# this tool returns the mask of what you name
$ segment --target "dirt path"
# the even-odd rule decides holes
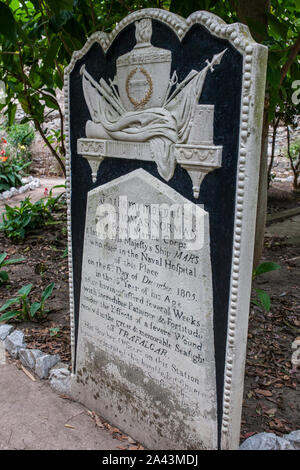
[[[34,382],[13,364],[0,365],[0,450],[90,450],[117,449],[122,444],[105,428],[96,427],[95,423],[88,414],[88,410],[78,403],[62,398],[53,392],[46,381],[38,381]]]
[[[65,185],[65,179],[61,178],[43,178],[39,177],[40,183],[41,183],[40,187],[12,197],[6,200],[0,200],[0,215],[5,209],[5,204],[12,206],[19,205],[22,200],[29,196],[31,200],[31,202],[35,202],[41,198],[45,197],[45,188],[47,188],[48,192],[55,186]],[[64,188],[55,188],[52,192],[53,196],[57,195],[64,191]]]

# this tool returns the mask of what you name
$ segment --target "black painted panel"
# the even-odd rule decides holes
[[[214,144],[223,146],[222,167],[206,176],[202,184],[199,200],[193,198],[191,180],[186,171],[177,165],[174,176],[168,184],[189,200],[202,204],[209,213],[210,219],[211,254],[213,277],[214,307],[214,320],[219,426],[221,417],[229,293],[233,239],[233,231],[239,132],[242,74],[242,56],[227,41],[216,38],[200,25],[194,25],[186,35],[181,44],[171,29],[159,21],[153,20],[152,45],[172,51],[172,73],[175,68],[180,82],[192,69],[201,70],[205,65],[205,59],[211,60],[214,54],[221,52],[224,48],[228,49],[221,62],[213,72],[208,72],[200,103],[215,105],[214,130]],[[120,33],[108,51],[106,57],[98,43],[93,45],[83,59],[78,61],[70,75],[70,127],[72,194],[71,198],[73,267],[75,306],[76,339],[78,321],[82,255],[87,191],[138,168],[143,168],[159,179],[165,182],[158,174],[155,163],[129,160],[106,158],[100,166],[96,184],[92,184],[91,173],[88,162],[76,154],[77,138],[85,137],[85,123],[90,117],[84,98],[82,88],[82,78],[79,71],[83,63],[95,80],[113,78],[116,72],[116,58],[132,50],[135,44],[134,26],[130,25]]]

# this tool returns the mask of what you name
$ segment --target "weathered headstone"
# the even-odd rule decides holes
[[[131,14],[119,23],[111,34],[94,33],[81,51],[75,52],[65,74],[66,117],[69,163],[68,169],[70,297],[73,359],[73,395],[114,424],[152,449],[209,449],[238,447],[252,266],[262,117],[265,84],[266,48],[254,42],[246,26],[240,24],[228,25],[209,12],[195,12],[186,20],[162,10],[146,9]]]

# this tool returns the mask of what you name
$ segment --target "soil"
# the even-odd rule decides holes
[[[265,290],[271,297],[271,310],[267,312],[251,303],[250,309],[244,396],[242,415],[241,441],[253,434],[265,431],[272,432],[280,436],[294,430],[300,429],[300,407],[299,392],[300,370],[294,370],[291,361],[292,350],[291,346],[296,337],[300,336],[300,242],[292,244],[284,238],[268,237],[265,241],[265,247],[262,261],[273,261],[282,266],[279,270],[264,274],[258,277],[253,286]],[[12,322],[25,333],[26,342],[30,348],[37,348],[47,353],[59,353],[62,361],[70,363],[71,359],[70,350],[68,291],[68,272],[67,257],[63,255],[67,242],[65,209],[58,216],[61,224],[50,226],[45,229],[31,232],[24,242],[16,244],[8,239],[0,231],[0,252],[7,252],[9,258],[25,257],[26,261],[8,267],[10,284],[0,287],[0,304],[9,298],[14,296],[18,289],[27,284],[32,283],[32,301],[39,300],[42,292],[52,282],[56,282],[52,296],[47,301],[48,314],[42,321]],[[269,191],[269,213],[300,206],[300,195],[292,193],[290,187],[279,183]],[[251,298],[256,298],[254,289]]]
[[[4,268],[9,274],[9,284],[0,286],[0,300],[1,306],[8,298],[13,298],[20,288],[30,283],[33,285],[30,295],[30,302],[39,301],[44,290],[53,281],[55,285],[52,295],[45,305],[48,312],[42,320],[22,321],[11,319],[10,323],[24,332],[27,347],[39,349],[50,354],[60,354],[62,362],[71,362],[70,341],[70,328],[68,286],[68,268],[67,257],[64,252],[67,245],[66,211],[64,208],[56,214],[56,219],[60,223],[30,232],[23,242],[15,243],[5,237],[4,233],[0,230],[0,253],[6,252],[9,258],[25,258],[24,262]]]
[[[258,276],[253,284],[252,299],[256,298],[255,288],[262,289],[269,294],[271,301],[271,307],[269,313],[252,304],[250,309],[244,389],[244,397],[242,413],[241,440],[260,432],[272,432],[280,436],[300,428],[300,395],[299,390],[300,370],[293,367],[291,361],[293,341],[300,336],[300,234],[296,237],[289,238],[289,218],[282,223],[286,228],[286,237],[266,237],[263,255],[261,262],[270,261],[280,264],[280,269]],[[269,190],[268,209],[269,214],[300,206],[300,193],[292,193],[290,184],[278,183]]]

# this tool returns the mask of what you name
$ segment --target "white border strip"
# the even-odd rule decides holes
[[[254,245],[259,165],[261,149],[261,134],[265,87],[265,79],[267,60],[267,48],[254,41],[247,26],[238,23],[227,25],[222,19],[206,11],[193,12],[186,20],[172,13],[157,9],[144,9],[130,14],[122,20],[110,34],[99,32],[92,34],[82,49],[73,53],[70,64],[65,70],[65,121],[67,162],[66,166],[67,172],[68,226],[68,242],[71,340],[73,371],[74,373],[75,343],[74,300],[71,225],[71,172],[70,165],[71,159],[69,135],[70,131],[69,100],[69,76],[78,60],[83,57],[94,43],[99,43],[106,53],[120,31],[130,24],[145,17],[158,20],[169,26],[176,34],[181,41],[188,30],[195,24],[202,24],[213,35],[219,38],[228,40],[243,56],[243,75],[238,169],[233,242],[232,267],[230,289],[226,356],[224,378],[223,411],[221,435],[221,449],[234,449],[239,447],[240,433],[241,409],[242,404],[250,296],[251,290],[253,254]]]

